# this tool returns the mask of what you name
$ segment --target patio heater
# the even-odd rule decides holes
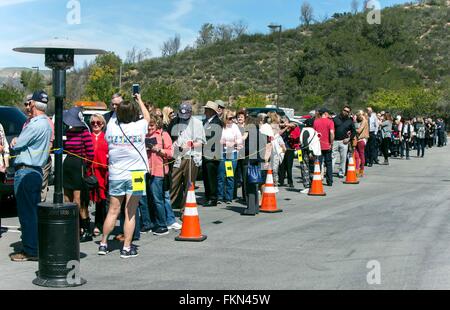
[[[74,55],[95,55],[107,53],[103,50],[90,48],[77,42],[66,39],[55,38],[50,40],[36,43],[26,47],[19,47],[12,49],[17,52],[45,55],[45,65],[52,70],[52,76],[53,94],[55,98],[55,138],[53,147],[55,151],[55,174],[54,195],[52,203],[42,203],[38,205],[38,225],[39,267],[37,278],[33,280],[34,284],[47,287],[71,287],[83,285],[87,282],[80,277],[79,270],[80,257],[79,234],[79,211],[75,203],[64,203],[62,185],[63,173],[62,169],[63,147],[63,106],[66,93],[66,71],[74,66]]]

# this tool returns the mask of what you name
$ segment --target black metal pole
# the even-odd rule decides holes
[[[39,269],[36,277],[32,282],[37,285],[47,287],[58,287],[58,288],[79,286],[85,284],[86,280],[81,278],[79,267],[80,263],[79,226],[79,210],[76,203],[63,203],[63,171],[62,167],[63,149],[63,105],[66,94],[66,70],[73,66],[74,50],[58,49],[46,49],[46,66],[52,68],[53,78],[53,92],[55,99],[55,138],[54,142],[55,156],[55,181],[53,203],[40,203],[38,210],[38,239]]]
[[[55,143],[53,147],[57,150],[55,153],[55,175],[54,198],[54,204],[63,204],[63,192],[62,188],[63,182],[63,177],[62,160],[63,154],[61,150],[63,146],[63,107],[64,99],[66,95],[66,69],[53,69],[53,91],[55,98]]]

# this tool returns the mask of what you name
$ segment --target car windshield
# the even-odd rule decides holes
[[[17,108],[11,107],[0,107],[0,122],[4,128],[6,136],[17,136],[21,133],[23,125],[26,120],[26,115]]]

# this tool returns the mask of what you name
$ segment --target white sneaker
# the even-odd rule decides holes
[[[274,187],[275,192],[278,193],[279,192],[279,188],[278,187]]]
[[[302,190],[299,192],[303,194],[308,194],[309,193],[309,189],[307,188]]]
[[[174,223],[166,228],[170,229],[169,230],[173,229],[174,230],[181,230],[182,226],[182,225],[177,222]]]

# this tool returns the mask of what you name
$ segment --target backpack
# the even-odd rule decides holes
[[[417,131],[417,138],[420,139],[425,139],[426,129],[425,131],[425,126],[423,125],[419,125]]]

